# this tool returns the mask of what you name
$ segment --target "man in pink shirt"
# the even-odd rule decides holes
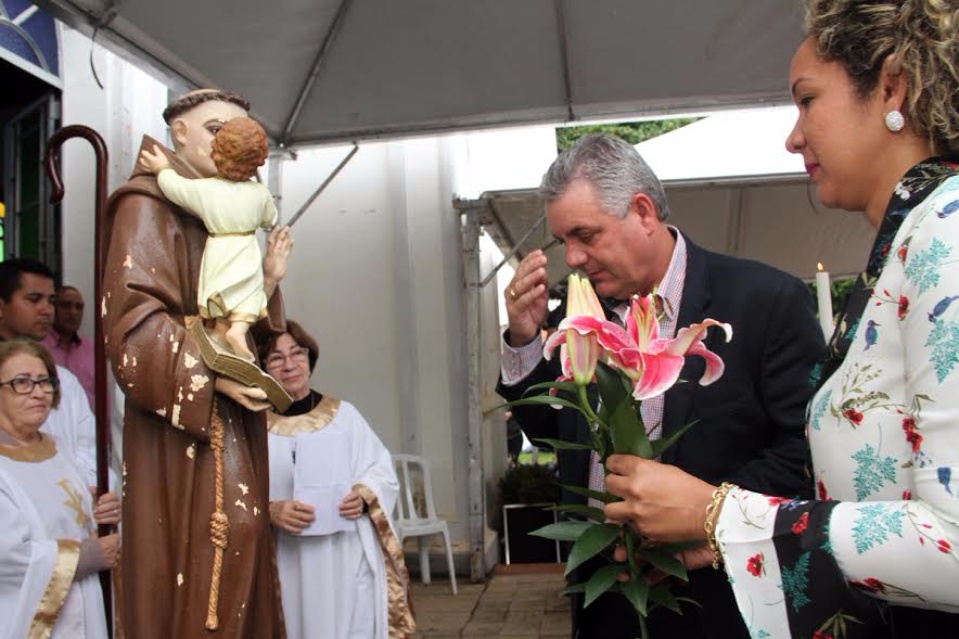
[[[78,332],[83,319],[84,301],[79,290],[72,286],[64,285],[56,290],[55,313],[52,329],[41,343],[53,354],[57,364],[69,370],[76,375],[85,391],[92,409],[94,405],[95,390],[94,379],[94,357],[93,342]]]

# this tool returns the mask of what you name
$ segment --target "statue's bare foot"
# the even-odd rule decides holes
[[[245,339],[241,339],[227,331],[226,339],[234,354],[241,358],[251,362],[255,362],[255,356],[247,347]]]

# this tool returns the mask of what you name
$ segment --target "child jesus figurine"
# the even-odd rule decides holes
[[[268,145],[266,133],[256,121],[247,117],[237,117],[224,123],[213,139],[211,157],[217,169],[218,177],[191,179],[182,177],[172,170],[158,146],[141,152],[140,163],[156,175],[159,188],[168,199],[202,220],[209,234],[203,253],[198,283],[198,305],[201,318],[215,321],[217,332],[237,357],[253,362],[255,358],[245,342],[250,325],[266,315],[267,299],[265,292],[261,253],[255,234],[258,228],[268,229],[276,224],[278,213],[266,185],[250,180],[267,159]]]

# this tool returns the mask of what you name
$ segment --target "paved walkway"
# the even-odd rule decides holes
[[[447,578],[434,576],[431,585],[425,586],[414,580],[413,594],[418,630],[415,637],[419,639],[430,639],[470,637],[492,638],[565,639],[570,636],[570,621],[568,600],[560,594],[565,586],[562,574],[563,565],[541,564],[499,565],[485,584],[458,583],[459,595],[453,596]]]

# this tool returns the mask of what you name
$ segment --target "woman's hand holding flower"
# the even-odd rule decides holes
[[[606,478],[606,490],[624,501],[607,504],[604,511],[609,522],[616,523],[628,522],[643,536],[659,543],[667,543],[706,540],[705,529],[706,507],[712,502],[712,494],[715,487],[673,466],[629,455],[611,455],[606,462],[610,473]]]

